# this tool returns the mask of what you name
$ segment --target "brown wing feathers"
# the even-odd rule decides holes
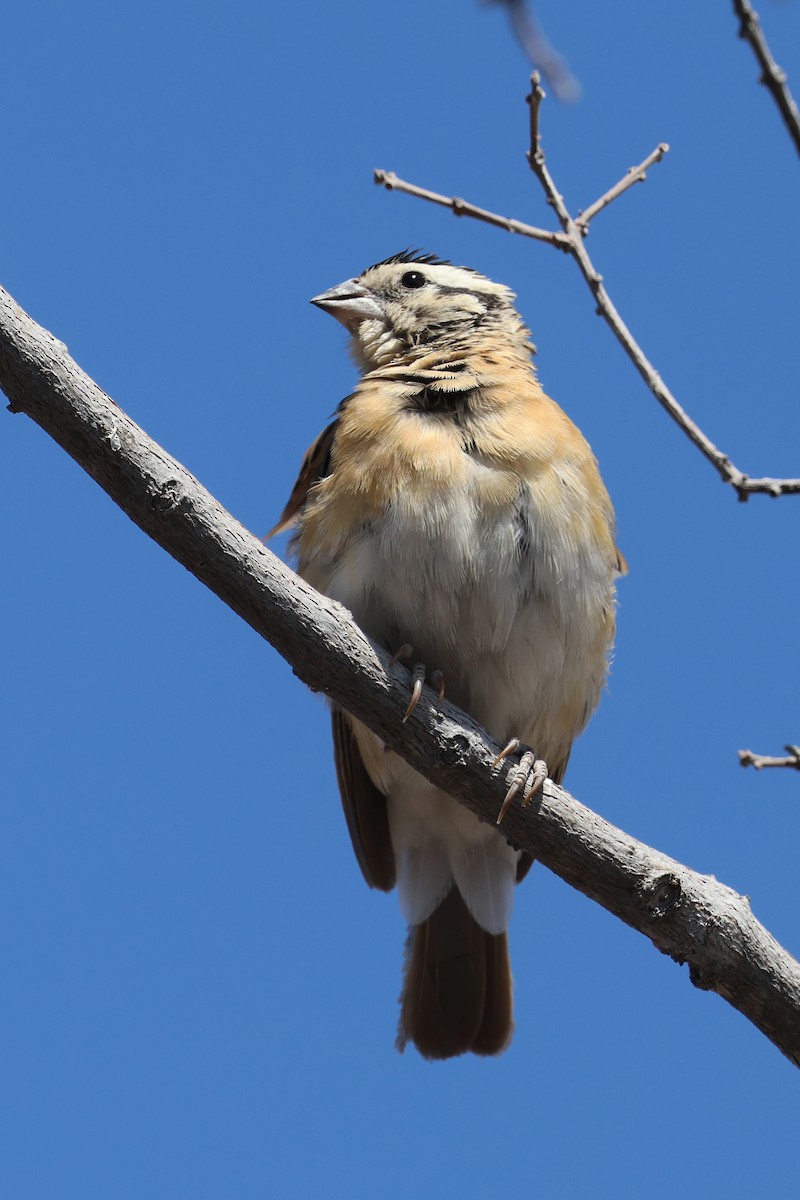
[[[395,862],[389,829],[386,798],[373,784],[364,766],[348,717],[340,710],[333,710],[332,721],[335,765],[341,799],[354,851],[363,875],[369,885],[383,891],[391,891],[395,884]]]
[[[306,502],[310,488],[330,473],[330,463],[332,450],[338,423],[338,419],[327,426],[310,447],[303,460],[297,480],[279,520],[266,536],[266,540],[291,528],[300,514]]]

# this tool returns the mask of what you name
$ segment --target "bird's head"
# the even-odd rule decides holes
[[[472,269],[455,266],[432,255],[404,251],[366,269],[357,276],[313,298],[312,302],[333,316],[351,333],[353,354],[362,369],[367,371],[429,350],[465,351],[482,331],[499,330],[528,348],[528,332],[513,305],[514,295],[506,286],[497,284]]]

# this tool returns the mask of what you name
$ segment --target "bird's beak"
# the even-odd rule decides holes
[[[342,324],[352,333],[362,321],[369,319],[383,320],[384,315],[383,310],[374,295],[357,280],[353,278],[312,298],[311,303],[326,311]]]

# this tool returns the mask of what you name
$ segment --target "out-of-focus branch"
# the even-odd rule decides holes
[[[739,21],[739,36],[750,44],[762,71],[760,81],[769,91],[773,97],[786,127],[799,155],[800,153],[800,111],[788,87],[786,73],[779,67],[772,54],[762,31],[758,15],[748,0],[733,0],[733,10]]]
[[[518,761],[515,755],[497,770],[498,743],[470,717],[426,688],[408,723],[402,722],[408,699],[408,672],[368,638],[340,604],[315,592],[234,519],[185,468],[146,435],[76,364],[63,345],[38,325],[0,287],[0,383],[13,411],[26,413],[76,460],[139,527],[206,585],[286,658],[299,678],[352,713],[416,769],[482,819],[494,823]],[[739,1010],[795,1064],[800,1067],[800,964],[756,921],[748,900],[709,876],[699,874],[620,831],[548,780],[527,809],[513,804],[502,827],[508,839],[652,941],[659,950],[688,967],[694,986],[715,991]],[[276,829],[298,824],[277,811],[273,818]],[[298,789],[303,793],[303,777],[298,765]]]
[[[658,402],[717,471],[724,483],[730,485],[743,502],[755,493],[776,497],[789,494],[800,494],[800,478],[751,477],[734,465],[729,456],[719,449],[682,407],[647,357],[616,309],[604,285],[603,277],[594,266],[584,244],[589,220],[642,178],[648,167],[662,158],[668,147],[663,143],[617,184],[576,218],[572,217],[550,173],[543,153],[539,119],[541,102],[545,96],[536,72],[531,78],[530,109],[530,145],[528,160],[559,220],[561,232],[540,230],[478,208],[461,199],[445,197],[400,179],[392,172],[375,170],[375,183],[448,207],[458,216],[473,216],[511,232],[523,233],[567,252],[575,261],[595,299],[598,313],[607,323]]]
[[[788,768],[800,770],[800,745],[788,744],[784,747],[787,752],[787,757],[776,757],[759,755],[749,750],[742,750],[737,753],[741,766],[746,767],[751,766],[758,770],[766,768]]]
[[[538,69],[558,100],[569,103],[576,101],[580,96],[581,90],[580,85],[569,69],[564,59],[553,47],[543,33],[533,11],[532,5],[523,0],[485,0],[491,4],[498,4],[506,9],[515,37],[534,68]]]

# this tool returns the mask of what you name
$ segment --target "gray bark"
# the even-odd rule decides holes
[[[500,747],[462,711],[426,690],[409,723],[400,723],[408,698],[408,673],[362,633],[344,608],[312,590],[227,512],[185,469],[152,440],[75,364],[62,344],[28,317],[9,295],[0,288],[0,383],[13,411],[28,414],[87,471],[130,518],[273,645],[311,689],[321,691],[357,717],[419,771],[486,821],[495,820],[515,764],[491,765]],[[794,1063],[800,1066],[800,966],[753,916],[748,900],[712,878],[697,873],[626,835],[549,781],[528,810],[513,804],[502,827],[511,843],[527,850],[563,879],[652,940],[657,949],[688,966],[693,984],[717,992],[749,1019]]]

